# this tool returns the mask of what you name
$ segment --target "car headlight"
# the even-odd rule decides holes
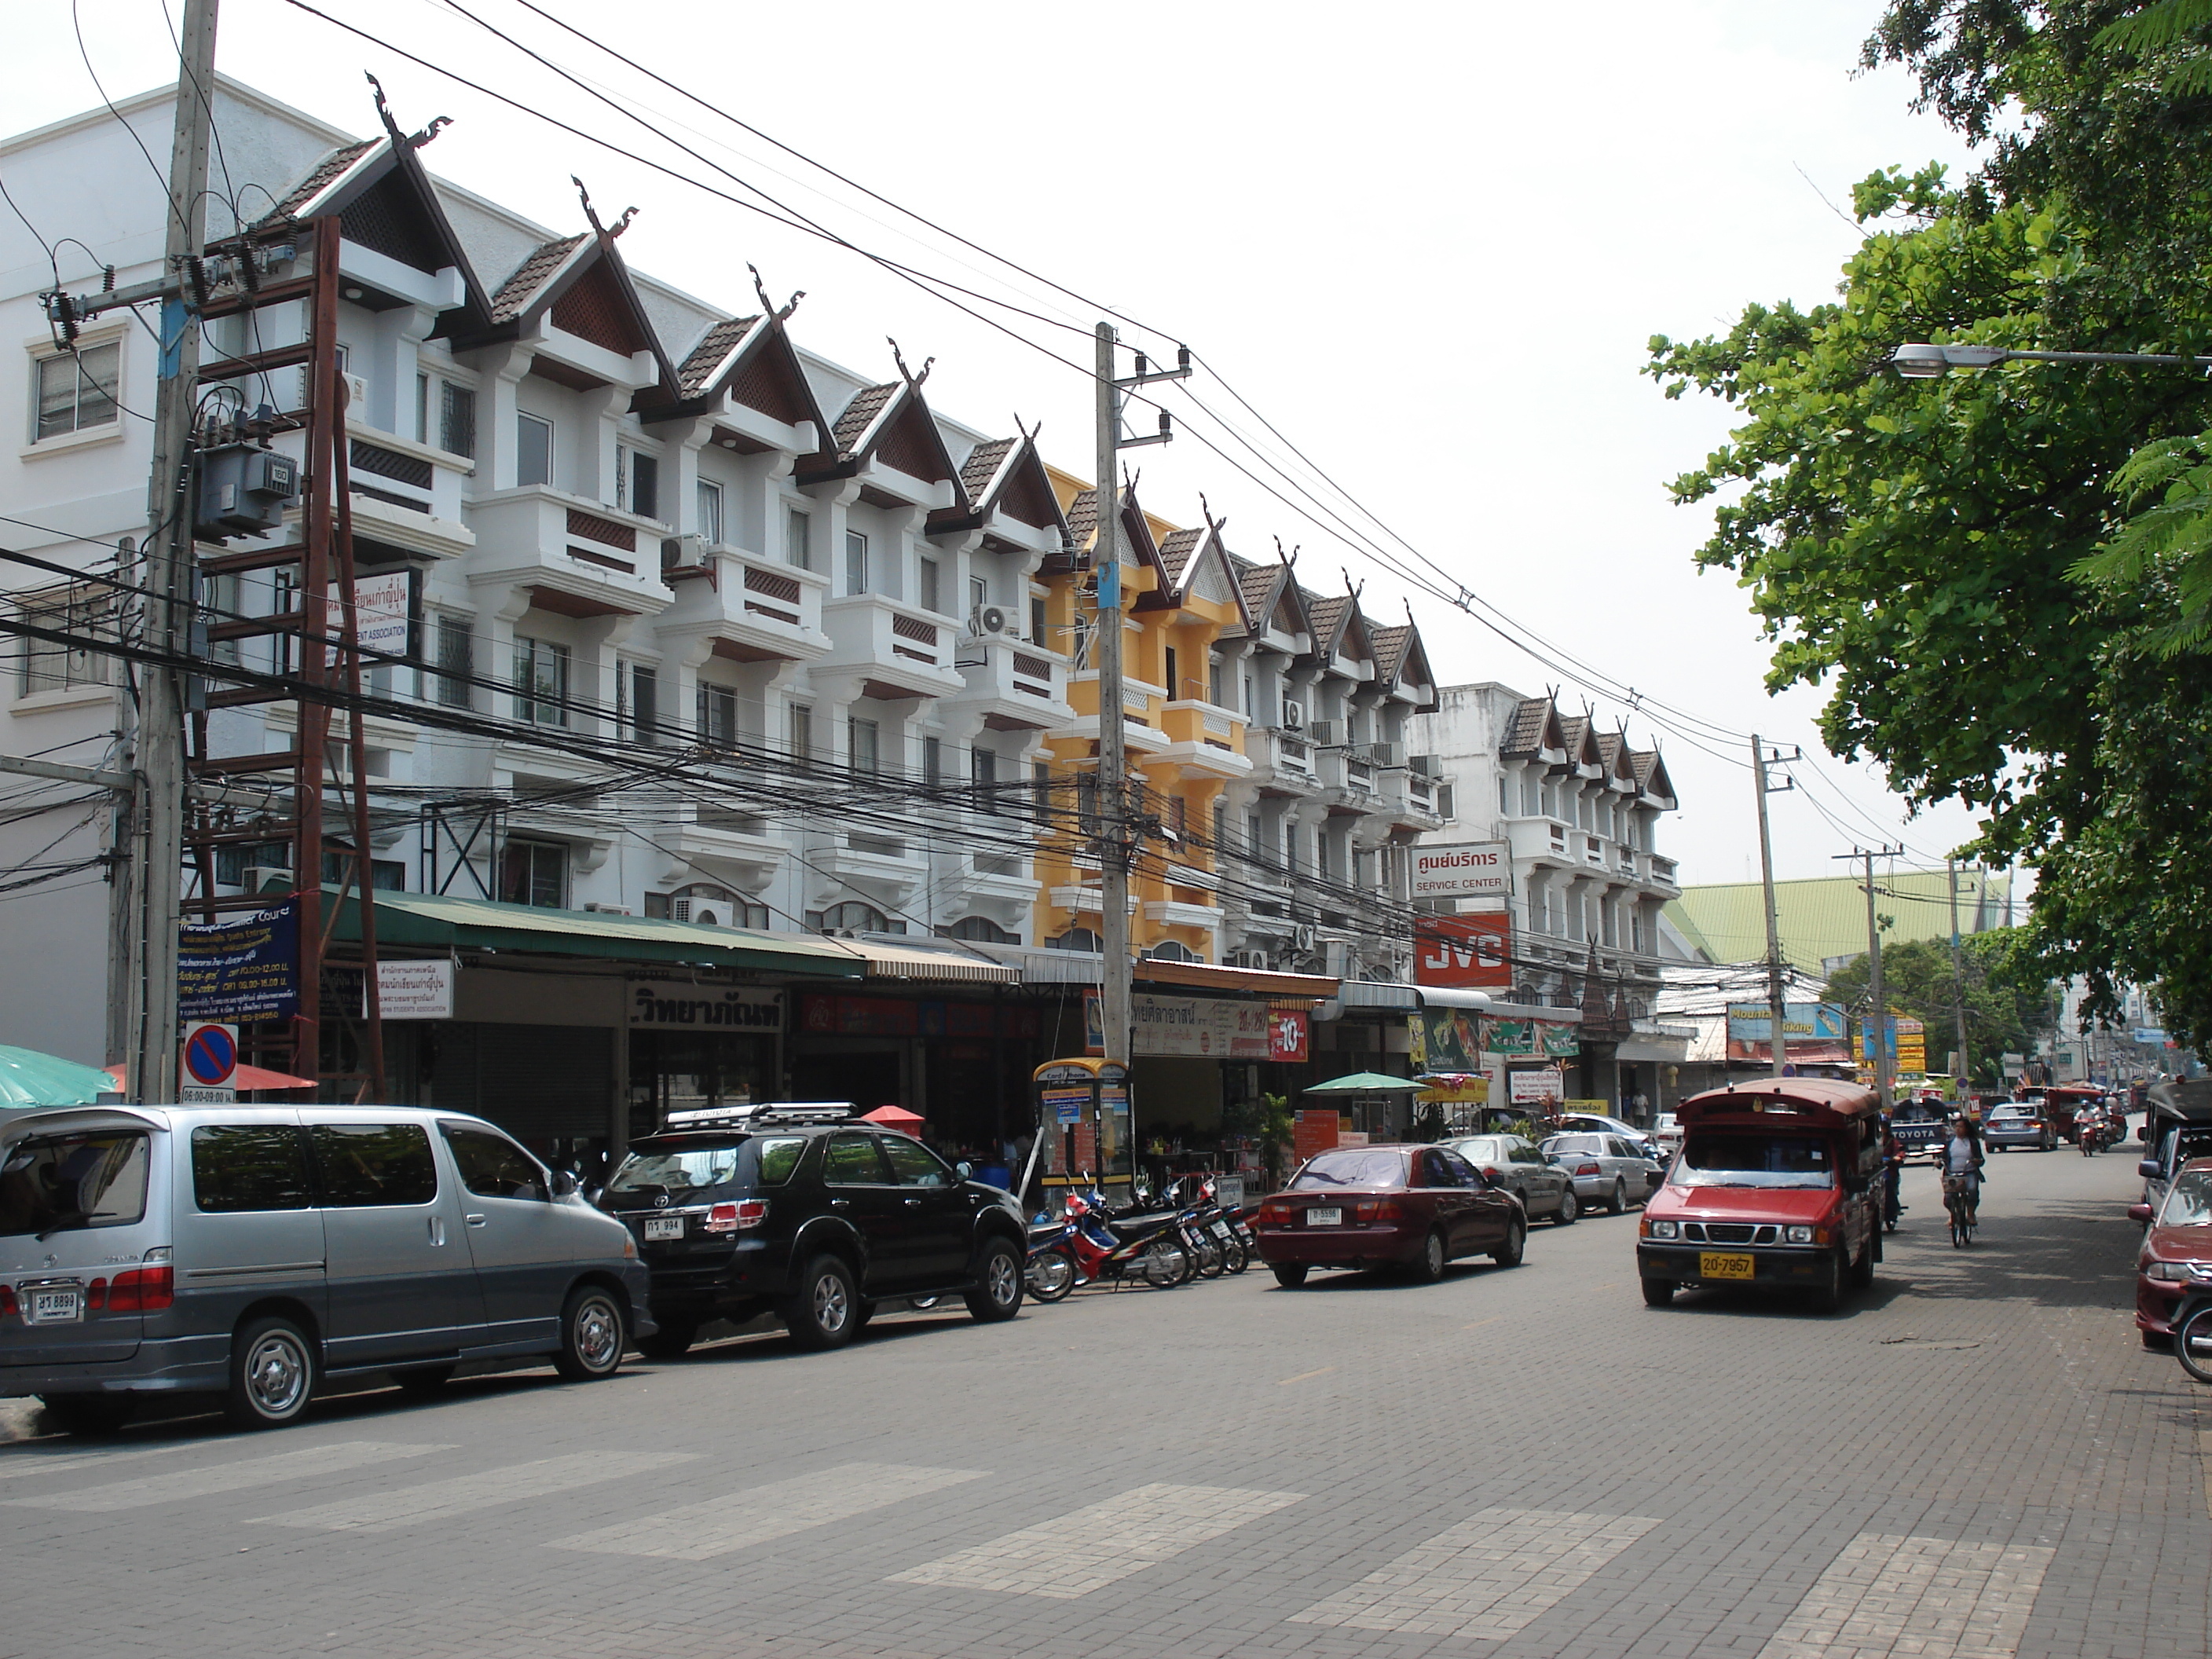
[[[1787,1227],[1785,1235],[1786,1242],[1791,1244],[1806,1244],[1813,1243],[1814,1231],[1809,1225],[1791,1225]]]
[[[2144,1270],[2146,1276],[2154,1280],[2166,1282],[2190,1282],[2191,1276],[2188,1265],[2183,1262],[2155,1261],[2147,1265]]]
[[[1671,1220],[1651,1220],[1649,1224],[1650,1234],[1654,1238],[1673,1240],[1679,1237],[1680,1227],[1677,1222]]]

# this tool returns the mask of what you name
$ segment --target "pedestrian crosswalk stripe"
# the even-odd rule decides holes
[[[2013,1659],[2054,1551],[2047,1547],[1961,1542],[1939,1538],[1863,1534],[1846,1546],[1759,1652],[1757,1659],[1857,1659],[1861,1655],[1887,1654],[1905,1643],[1917,1659]]]
[[[452,1446],[356,1441],[338,1443],[204,1468],[179,1470],[39,1496],[0,1500],[10,1505],[87,1512],[102,1512],[150,1506],[349,1470],[377,1463],[454,1449]]]
[[[691,1561],[706,1559],[892,1505],[907,1498],[984,1477],[984,1471],[855,1463],[747,1490],[554,1541],[552,1548]]]
[[[1620,1553],[1661,1522],[1650,1518],[1490,1507],[1442,1532],[1358,1582],[1291,1617],[1290,1622],[1471,1639],[1502,1640],[1518,1632],[1577,1589]]]
[[[505,1468],[411,1486],[377,1490],[301,1510],[254,1518],[254,1523],[328,1530],[372,1532],[392,1531],[694,1461],[698,1454],[591,1451],[527,1462]]]
[[[1300,1500],[1305,1494],[1213,1486],[1152,1484],[893,1576],[888,1582],[1075,1599]]]
[[[138,1449],[65,1451],[27,1448],[15,1451],[0,1451],[0,1480],[75,1469],[82,1472],[95,1465],[100,1467],[194,1449],[198,1446],[224,1443],[219,1441],[180,1440],[170,1443]]]

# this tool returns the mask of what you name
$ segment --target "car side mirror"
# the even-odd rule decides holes
[[[2156,1179],[2163,1173],[2159,1161],[2154,1158],[2142,1160],[2138,1165],[2138,1175],[2146,1179]]]
[[[549,1179],[549,1194],[555,1199],[565,1198],[577,1193],[578,1185],[574,1176],[567,1170],[556,1170],[550,1172]]]
[[[2147,1226],[2153,1219],[2153,1208],[2147,1203],[2137,1203],[2129,1206],[2127,1212],[2130,1219]]]
[[[957,1164],[957,1174],[963,1182],[972,1177],[973,1172],[973,1165],[965,1160]]]

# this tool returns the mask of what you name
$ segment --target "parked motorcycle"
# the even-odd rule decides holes
[[[1066,1215],[1055,1236],[1033,1241],[1026,1274],[1030,1291],[1045,1303],[1061,1300],[1082,1283],[1140,1279],[1152,1288],[1171,1288],[1186,1281],[1195,1270],[1195,1261],[1186,1243],[1182,1212],[1170,1212],[1140,1218],[1109,1218],[1101,1201],[1073,1190],[1067,1194]]]

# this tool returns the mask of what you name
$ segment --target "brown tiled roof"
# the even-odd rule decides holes
[[[1577,715],[1562,721],[1562,730],[1570,763],[1579,764],[1592,722],[1587,715]]]
[[[1607,774],[1611,775],[1615,769],[1623,744],[1623,738],[1618,733],[1601,733],[1598,735],[1597,741],[1601,760]]]
[[[756,317],[725,319],[715,324],[683,362],[678,374],[680,395],[690,398],[708,391],[714,374],[762,319]]]
[[[1097,528],[1098,493],[1095,487],[1078,492],[1066,514],[1072,539],[1075,547],[1081,548],[1095,537]]]
[[[1323,598],[1304,595],[1311,634],[1316,651],[1322,652],[1334,648],[1352,602],[1351,596],[1347,594]]]
[[[1158,545],[1163,566],[1170,580],[1179,585],[1186,570],[1208,533],[1202,528],[1188,528],[1174,531]]]
[[[1283,572],[1281,564],[1253,564],[1236,560],[1235,564],[1247,610],[1254,618],[1256,626],[1266,626],[1266,611]]]
[[[1372,628],[1370,633],[1378,678],[1385,681],[1395,680],[1402,667],[1414,631],[1410,623]]]
[[[969,454],[961,467],[961,483],[969,500],[980,505],[987,491],[1019,441],[1012,437],[980,442]]]
[[[833,447],[839,456],[851,454],[860,440],[902,386],[902,383],[895,382],[866,388],[857,394],[836,420],[833,428]]]
[[[494,295],[491,307],[492,319],[495,324],[513,321],[522,314],[542,286],[588,237],[580,234],[544,243],[529,255],[505,281]]]
[[[384,140],[371,140],[341,147],[326,155],[272,208],[262,222],[278,222],[290,218]]]
[[[1659,757],[1657,750],[1645,751],[1632,751],[1630,758],[1638,786],[1648,785],[1657,767]]]
[[[1552,708],[1550,700],[1543,698],[1524,698],[1517,704],[1501,750],[1502,754],[1526,755],[1536,753],[1542,746]]]

